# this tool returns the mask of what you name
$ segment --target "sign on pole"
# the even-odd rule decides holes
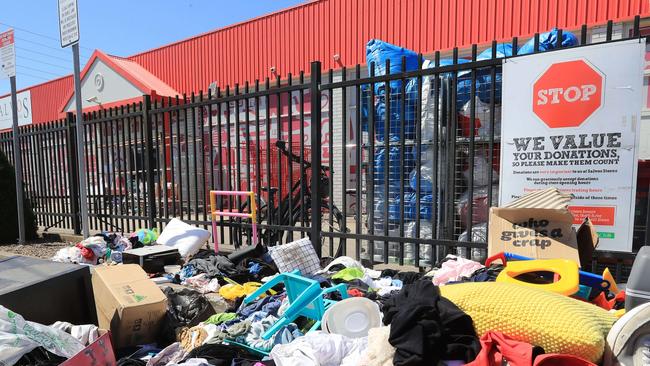
[[[16,62],[14,40],[14,29],[8,29],[10,30],[0,33],[0,77],[4,78],[8,78],[16,76]]]
[[[631,251],[636,189],[638,147],[645,45],[636,40],[583,47],[519,57],[506,60],[503,67],[503,110],[499,202],[503,205],[529,192],[551,187],[555,187],[574,196],[569,209],[574,215],[574,224],[578,224],[588,216],[596,228],[600,238],[599,250]]]
[[[59,19],[59,23],[61,46],[63,48],[67,47],[73,44],[78,43],[79,39],[79,25],[77,7],[77,0],[59,0],[58,3]]]
[[[25,231],[23,207],[23,191],[22,162],[20,150],[18,125],[19,125],[17,92],[16,89],[16,59],[14,41],[15,41],[13,28],[0,33],[0,78],[10,78],[11,93],[10,97],[11,123],[13,135],[12,142],[13,143],[15,171],[17,208],[18,220],[18,231],[19,235],[18,242],[21,244],[25,242]],[[5,106],[2,113],[4,115],[8,114]],[[8,119],[6,115],[3,119]]]
[[[84,145],[84,136],[82,106],[80,72],[79,49],[79,28],[77,2],[76,0],[58,0],[60,35],[62,48],[72,45],[73,57],[74,79],[76,114],[76,128],[77,160],[79,175],[79,203],[82,234],[86,239],[89,235],[89,230],[88,213],[85,175],[86,171],[85,162],[83,157]],[[78,231],[77,226],[74,231]]]

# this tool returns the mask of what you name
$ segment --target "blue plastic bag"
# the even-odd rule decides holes
[[[512,43],[501,43],[496,45],[496,58],[508,57],[512,56]],[[477,60],[484,60],[492,58],[492,47],[486,49],[477,56]]]
[[[542,34],[539,37],[539,51],[541,52],[557,48],[558,44],[558,31],[556,27],[550,31]],[[569,32],[563,31],[562,35],[562,39],[561,43],[562,47],[566,47],[575,46],[579,44],[577,37],[573,33]],[[519,55],[528,54],[534,53],[534,38],[532,38],[527,42],[521,46],[518,52]]]
[[[403,164],[401,159],[400,148],[399,146],[390,146],[388,155],[389,167],[388,176],[389,186],[397,186],[399,190],[400,182],[406,178],[408,174],[414,167],[414,161],[412,157],[411,147],[405,147]],[[375,155],[373,163],[373,181],[375,186],[380,185],[384,186],[385,181],[386,167],[386,151],[385,147],[376,147]],[[403,166],[403,172],[401,169],[401,163]],[[408,188],[408,183],[406,185]]]
[[[390,117],[388,120],[388,137],[385,130],[387,114],[386,95],[376,97],[375,108],[375,137],[376,141],[384,142],[387,137],[390,141],[399,141],[402,131],[405,139],[415,139],[416,130],[417,80],[409,80],[406,87],[407,92],[403,103],[401,94],[390,94]],[[402,114],[402,103],[404,104],[403,116]]]
[[[372,39],[367,43],[366,50],[366,60],[370,74],[371,70],[370,65],[374,62],[374,76],[386,75],[386,59],[390,60],[390,70],[388,70],[388,74],[400,73],[402,70],[402,63],[404,58],[406,70],[409,71],[418,69],[418,56],[414,51],[401,47],[376,39]],[[389,83],[392,92],[400,92],[401,84],[401,80],[394,80]],[[385,83],[378,83],[374,85],[375,95],[384,94]]]
[[[404,220],[413,220],[417,219],[417,194],[413,192],[404,193]],[[430,194],[420,196],[420,220],[431,220],[433,216],[433,196]],[[397,197],[393,201],[389,203],[389,221],[401,221],[401,211],[400,213],[401,198]]]

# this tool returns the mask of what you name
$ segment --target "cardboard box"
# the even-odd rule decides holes
[[[60,364],[60,366],[83,366],[92,365],[113,366],[117,365],[116,357],[114,351],[111,338],[111,334],[109,331],[100,329],[99,332],[99,338],[72,357]]]
[[[103,329],[110,329],[113,335],[113,339],[117,348],[134,345],[149,343],[155,340],[158,335],[161,323],[166,313],[167,300],[165,295],[149,278],[140,266],[133,264],[112,266],[99,266],[94,269],[92,280],[99,327]]]
[[[560,258],[573,260],[580,264],[580,248],[575,231],[572,226],[574,218],[567,208],[572,196],[561,193],[557,188],[550,188],[545,190],[530,193],[502,207],[490,209],[488,247],[488,256],[503,252],[509,252],[537,259],[553,259]],[[590,256],[598,241],[587,243],[583,241],[582,245],[584,253],[590,246],[591,252],[582,256]],[[594,239],[593,226],[589,225],[584,230],[588,231],[580,237]]]

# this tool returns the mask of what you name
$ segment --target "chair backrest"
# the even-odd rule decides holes
[[[316,320],[320,320],[325,310],[323,297],[319,282],[299,275],[297,270],[293,272],[283,274],[285,287],[290,304],[293,304],[297,298],[303,294],[308,293],[307,298],[314,299],[302,308],[298,310],[298,314]]]

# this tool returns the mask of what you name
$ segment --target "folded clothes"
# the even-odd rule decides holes
[[[256,282],[248,282],[242,285],[238,284],[227,284],[223,286],[219,289],[219,293],[224,299],[232,301],[240,297],[243,297],[252,293],[259,288],[263,284]]]
[[[284,294],[277,294],[279,295],[268,296],[261,298],[259,298],[249,304],[242,304],[237,312],[241,316],[246,318],[256,311],[264,311],[269,314],[276,315],[279,309],[282,304],[282,299],[286,297]]]
[[[221,313],[210,316],[207,320],[203,321],[203,323],[208,324],[213,324],[218,325],[227,321],[233,320],[233,319],[237,318],[237,314],[235,313]]]
[[[458,281],[465,277],[472,275],[476,271],[484,267],[482,264],[471,260],[460,257],[456,257],[455,260],[451,260],[445,261],[435,273],[433,277],[433,283],[438,286],[454,281]]]

